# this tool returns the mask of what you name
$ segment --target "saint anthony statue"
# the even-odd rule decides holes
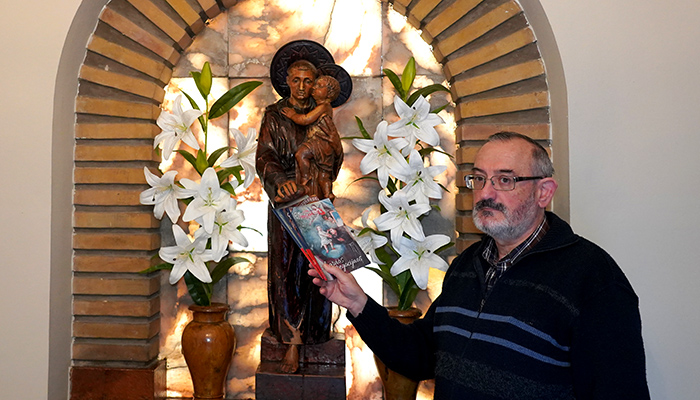
[[[266,108],[261,124],[256,157],[256,170],[272,203],[268,214],[268,292],[270,328],[279,342],[288,345],[285,357],[281,365],[281,372],[290,373],[297,372],[299,365],[299,345],[322,343],[330,339],[331,303],[316,289],[307,273],[309,266],[305,257],[274,215],[271,206],[296,200],[305,195],[333,198],[326,182],[336,180],[342,162],[342,151],[333,153],[333,157],[323,157],[323,165],[319,165],[315,157],[305,157],[309,164],[303,166],[304,174],[302,178],[296,156],[302,146],[307,140],[309,126],[298,124],[283,113],[283,109],[296,114],[308,114],[318,106],[312,96],[314,85],[320,75],[333,76],[340,84],[340,94],[331,104],[335,107],[347,100],[352,89],[350,77],[343,69],[335,64],[331,55],[322,45],[311,41],[301,40],[286,44],[276,53],[271,65],[271,78],[273,86],[282,99]],[[339,138],[333,148],[340,148]]]

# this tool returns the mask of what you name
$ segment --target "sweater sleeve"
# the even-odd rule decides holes
[[[581,310],[574,328],[571,355],[575,397],[579,400],[598,400],[627,399],[644,400],[650,398],[646,379],[645,358],[641,332],[641,320],[638,308],[638,300],[632,289],[618,282],[610,285],[592,298]]]
[[[390,317],[386,309],[377,303],[370,297],[363,311],[356,318],[348,314],[349,319],[365,342],[379,359],[389,368],[405,376],[415,380],[422,380],[434,378],[434,351],[432,343],[432,317],[434,312],[432,306],[424,317],[408,325],[402,323]]]

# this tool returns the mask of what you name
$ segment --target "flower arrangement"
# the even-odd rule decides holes
[[[169,160],[174,153],[180,154],[201,177],[199,183],[188,179],[175,180],[178,171],[170,170],[158,176],[144,166],[144,173],[150,188],[140,194],[141,204],[154,206],[154,216],[160,220],[166,213],[172,224],[175,245],[160,248],[158,255],[163,262],[143,271],[147,273],[158,270],[170,270],[169,283],[175,285],[183,276],[189,293],[195,305],[210,306],[214,284],[224,277],[230,267],[241,262],[249,262],[243,257],[227,257],[229,241],[245,247],[248,241],[240,232],[244,218],[243,211],[236,209],[236,191],[239,187],[248,188],[255,176],[254,162],[257,143],[255,129],[249,129],[247,136],[234,128],[230,130],[237,142],[232,155],[217,165],[218,160],[228,153],[230,147],[221,147],[210,154],[206,153],[209,121],[226,114],[234,106],[263,82],[256,81],[244,82],[230,89],[218,99],[211,102],[212,73],[209,63],[205,62],[201,71],[194,71],[190,73],[205,105],[202,111],[192,96],[183,91],[175,100],[172,113],[163,110],[156,121],[162,132],[154,138],[154,148],[161,148],[162,160]],[[191,239],[177,223],[180,216],[183,222],[195,222],[200,225]],[[190,127],[196,121],[200,122],[202,146]],[[184,150],[175,150],[180,140],[192,148],[194,153]],[[192,109],[183,111],[182,94],[186,97]],[[181,217],[179,202],[187,207]]]
[[[367,267],[379,275],[397,296],[399,310],[409,309],[420,290],[427,288],[430,267],[445,271],[448,266],[445,260],[435,254],[452,246],[449,236],[442,234],[425,235],[421,221],[433,208],[429,199],[441,199],[444,188],[435,181],[435,177],[446,170],[446,165],[430,165],[429,156],[432,152],[443,152],[437,148],[440,140],[435,126],[444,122],[438,114],[444,107],[431,111],[426,96],[438,91],[450,91],[442,85],[434,84],[410,92],[416,76],[415,60],[411,58],[406,65],[401,76],[388,69],[383,70],[397,92],[394,101],[394,107],[400,119],[392,123],[380,121],[373,137],[369,135],[360,119],[356,118],[362,137],[352,139],[353,145],[359,150],[366,153],[360,164],[360,170],[364,175],[376,172],[376,178],[382,189],[378,195],[380,215],[370,222],[369,217],[373,206],[364,211],[361,219],[363,228],[358,234],[359,243],[377,266]],[[367,175],[361,179],[376,179]]]

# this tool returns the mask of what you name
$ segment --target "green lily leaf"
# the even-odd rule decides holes
[[[226,152],[232,147],[221,147],[213,152],[209,157],[207,161],[209,167],[213,167],[215,162]]]
[[[246,262],[250,263],[250,261],[243,257],[230,257],[220,261],[211,273],[212,279],[212,285],[216,283],[224,277],[227,273],[231,266],[240,263]]]
[[[454,242],[450,242],[446,244],[445,245],[438,248],[434,251],[434,253],[438,253],[445,250],[450,248],[454,246],[455,244]]]
[[[195,168],[200,175],[201,176],[208,167],[209,167],[206,155],[206,152],[201,149],[197,151],[197,155],[195,164]]]
[[[193,275],[188,271],[187,271],[184,276],[187,288],[190,295],[194,303],[198,305],[205,306],[210,305],[212,292],[211,284],[204,283],[200,281]]]
[[[227,168],[216,171],[221,185],[221,188],[227,191],[233,195],[235,195],[235,187],[229,182],[225,182],[228,177],[232,175],[238,182],[237,186],[241,185],[245,181],[241,176],[240,172],[243,168],[240,166],[234,166],[236,167]]]
[[[387,188],[391,194],[395,193],[398,189],[393,179],[389,179],[387,183]]]
[[[416,297],[420,290],[421,289],[416,286],[414,282],[413,285],[404,289],[404,291],[402,292],[398,302],[398,308],[401,310],[406,310],[410,308],[415,300]]]
[[[425,99],[431,94],[435,92],[440,91],[449,92],[449,90],[444,86],[440,84],[433,84],[417,90],[408,98],[406,104],[410,106],[422,95]]]
[[[385,272],[380,269],[372,267],[365,267],[368,269],[374,272],[379,275],[382,279],[398,297],[400,294],[398,287],[394,281],[392,281],[393,277],[390,273]]]
[[[193,98],[188,94],[185,91],[181,90],[181,91],[185,96],[188,100],[193,109],[199,110],[201,111],[199,106]],[[207,128],[207,122],[206,117],[204,112],[203,114],[198,117],[198,119],[203,130],[204,131],[206,132]]]
[[[401,79],[390,69],[383,69],[383,73],[388,77],[394,88],[397,92],[400,98],[405,101],[406,99],[406,92],[403,88]]]
[[[370,227],[364,227],[358,234],[358,236],[361,236],[369,232],[369,233],[382,234],[382,233],[377,231],[374,229]]]
[[[371,139],[371,137],[364,126],[363,122],[362,121],[359,117],[355,116],[356,121],[359,129],[362,135],[361,139]]]
[[[190,73],[193,78],[196,85],[200,93],[205,101],[207,100],[211,90],[212,84],[212,74],[209,62],[205,62],[201,72],[193,71]]]
[[[236,195],[235,191],[235,187],[229,182],[227,182],[221,185],[221,187],[222,189],[235,196]]]
[[[437,108],[430,111],[430,113],[437,114],[443,110],[449,105],[447,104],[445,104]]]
[[[430,153],[435,152],[442,154],[449,157],[451,159],[455,158],[450,154],[438,148],[432,147],[423,147],[419,150],[419,154],[424,158],[430,154]]]
[[[262,236],[263,236],[263,233],[260,231],[254,228],[250,227],[239,226],[238,229],[242,231],[243,229],[250,230],[251,230]]]
[[[263,83],[259,81],[249,81],[240,84],[232,88],[223,95],[217,100],[214,103],[209,111],[209,119],[217,118],[225,114],[241,100],[256,88]]]
[[[138,272],[142,274],[147,274],[155,271],[162,270],[172,270],[173,266],[173,264],[167,263],[162,263],[150,267],[141,271]]]
[[[181,90],[181,92],[188,100],[193,109],[200,110],[199,106],[193,98],[183,90]]]
[[[193,168],[197,169],[197,163],[196,158],[192,154],[187,151],[183,150],[175,150],[176,152],[182,156],[191,164]]]
[[[411,87],[414,81],[416,75],[416,71],[415,60],[412,56],[407,63],[404,69],[401,77],[402,87],[405,94],[408,94]]]
[[[371,180],[378,181],[378,178],[375,176],[364,176],[359,178],[358,178],[352,181],[351,184],[362,180]]]

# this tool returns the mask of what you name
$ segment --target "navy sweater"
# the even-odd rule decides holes
[[[445,277],[442,292],[423,318],[410,325],[404,325],[388,317],[386,310],[371,299],[358,318],[349,318],[367,344],[387,366],[413,379],[435,379],[435,399],[495,400],[606,399],[649,400],[638,300],[630,284],[612,258],[598,246],[574,234],[568,224],[548,211],[550,230],[540,242],[503,274],[486,298],[484,276],[488,266],[481,256],[484,244],[480,242],[467,249],[455,259]]]

